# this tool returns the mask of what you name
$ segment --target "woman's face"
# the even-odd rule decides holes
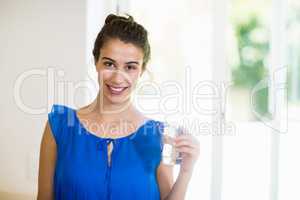
[[[139,78],[142,74],[143,52],[140,48],[131,43],[125,43],[118,39],[109,39],[100,50],[100,55],[98,60],[96,64],[96,68],[98,73],[98,79],[102,97],[109,101],[110,103],[117,104],[123,103],[129,100],[133,90],[134,89]]]

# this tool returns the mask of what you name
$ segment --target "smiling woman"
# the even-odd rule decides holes
[[[77,110],[68,106],[55,104],[49,114],[41,144],[39,173],[38,200],[56,199],[69,200],[77,199],[84,200],[141,200],[156,200],[163,199],[167,200],[184,199],[185,193],[192,174],[193,168],[199,153],[199,143],[190,135],[182,135],[174,139],[178,152],[182,153],[182,158],[180,173],[175,183],[173,183],[172,166],[166,165],[161,162],[162,155],[164,123],[147,117],[135,108],[131,100],[132,92],[136,86],[137,82],[144,72],[150,56],[150,47],[148,40],[147,31],[130,16],[128,18],[111,14],[105,19],[105,24],[96,38],[93,53],[100,89],[95,100],[88,105]]]
[[[99,58],[96,63],[96,67],[98,74],[98,79],[100,86],[103,90],[103,96],[112,103],[124,103],[129,101],[130,94],[135,87],[138,79],[142,74],[144,69],[142,65],[143,59],[143,53],[141,49],[130,43],[125,43],[118,39],[109,39],[103,47]]]

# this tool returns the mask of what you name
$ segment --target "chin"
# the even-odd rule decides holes
[[[110,94],[105,94],[105,97],[110,103],[115,104],[123,104],[129,101],[131,99],[127,97],[129,96],[127,95],[117,96],[113,96]]]
[[[109,101],[114,104],[123,104],[127,102],[128,102],[129,99],[123,99],[109,98]]]
[[[132,87],[130,86],[126,88],[127,89],[122,92],[124,93],[116,93],[108,88],[107,84],[105,84],[103,88],[103,94],[102,92],[103,97],[108,101],[106,102],[117,105],[118,104],[125,104],[130,101],[131,94],[130,94]]]

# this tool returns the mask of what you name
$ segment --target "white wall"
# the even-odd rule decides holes
[[[0,0],[0,67],[1,81],[0,88],[1,92],[0,109],[0,126],[1,130],[0,135],[0,191],[23,193],[34,195],[36,192],[37,186],[38,162],[40,141],[47,115],[48,110],[36,115],[24,112],[16,103],[14,99],[14,85],[19,76],[24,72],[33,69],[39,69],[46,73],[48,67],[52,67],[55,72],[59,69],[64,71],[64,76],[58,80],[77,82],[85,78],[86,72],[86,0],[25,0]],[[30,76],[22,83],[21,92],[22,101],[28,106],[38,108],[46,108],[54,102],[63,102],[54,95],[47,93],[47,74],[43,76]],[[83,102],[83,96],[78,92],[76,99],[79,104]],[[49,96],[50,101],[46,100]]]

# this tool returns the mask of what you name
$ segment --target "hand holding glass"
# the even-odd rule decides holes
[[[174,138],[179,135],[182,134],[182,128],[174,124],[166,123],[165,124],[163,133],[163,137],[164,145],[162,155],[162,161],[164,164],[171,165],[180,164],[182,160],[182,156],[180,152],[176,151]]]

